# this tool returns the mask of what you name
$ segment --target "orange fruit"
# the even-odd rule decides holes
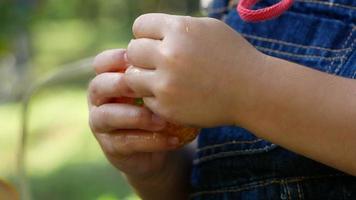
[[[183,126],[178,124],[168,123],[165,128],[161,131],[157,132],[160,134],[163,134],[177,137],[179,140],[179,146],[183,146],[194,140],[198,134],[200,130],[201,129],[196,128]],[[143,106],[144,106],[144,103],[142,98],[118,97],[115,102]],[[120,69],[119,72],[121,73],[125,73],[125,69]]]
[[[194,140],[198,134],[199,133],[199,129],[198,128],[188,127],[176,124],[170,123],[168,123],[165,128],[161,131],[160,131],[156,133],[167,135],[174,136],[178,138],[179,140],[179,146],[183,146],[188,143]],[[131,104],[133,105],[144,106],[144,102],[143,102],[142,98],[137,98],[121,97],[116,99],[116,102],[119,103]]]

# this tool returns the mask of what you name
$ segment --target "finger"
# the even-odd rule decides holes
[[[145,107],[146,107],[152,112],[160,116],[164,116],[165,113],[162,112],[162,108],[161,108],[159,103],[156,98],[157,97],[144,97],[143,99]]]
[[[153,88],[155,71],[153,70],[149,70],[137,67],[131,66],[126,70],[124,77],[126,84],[133,90],[135,94],[141,97],[146,97],[153,96],[152,89]]]
[[[121,71],[122,72],[127,68],[128,64],[127,65],[126,50],[124,49],[114,49],[110,50],[107,50],[97,55],[94,60],[93,65],[96,72],[98,74],[106,72],[117,72]]]
[[[167,27],[167,22],[170,17],[172,17],[171,15],[155,13],[153,14],[145,14],[138,17],[135,21],[133,25],[133,33],[136,39],[137,38],[149,38],[158,40],[162,40],[165,36],[165,32],[164,27]]]
[[[177,148],[179,144],[179,139],[175,137],[167,136],[159,134],[154,132],[134,131],[128,131],[126,132],[121,132],[117,134],[97,134],[96,137],[104,150],[107,154],[112,155],[116,155],[121,156],[130,155],[136,153],[140,153],[159,152],[171,150]]]
[[[110,101],[106,100],[108,99],[112,99],[114,97],[119,97],[123,96],[128,97],[136,97],[132,89],[130,89],[124,80],[124,75],[121,73],[117,73],[113,72],[115,73],[103,73],[96,76],[91,82],[89,86],[89,96],[91,104],[94,105],[98,106]]]
[[[160,50],[159,49],[162,42],[157,40],[142,38],[143,39],[139,39],[131,40],[128,46],[127,51],[127,57],[130,64],[138,67],[151,69],[155,69],[158,63]]]
[[[166,122],[154,114],[149,110],[145,107],[141,107],[132,105],[124,104],[105,104],[98,107],[92,107],[90,111],[90,126],[93,132],[99,133],[106,132],[110,132],[121,129],[140,129],[150,131],[160,131],[166,126]]]

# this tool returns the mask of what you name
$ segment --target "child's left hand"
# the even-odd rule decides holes
[[[125,78],[129,86],[140,96],[144,97],[145,105],[155,113],[170,121],[186,124],[207,127],[222,125],[229,125],[237,123],[236,116],[248,111],[253,103],[252,98],[254,92],[251,86],[255,77],[253,73],[264,61],[264,55],[254,48],[236,32],[222,22],[211,18],[198,18],[160,14],[147,14],[138,18],[135,22],[133,28],[135,39],[131,41],[127,49],[128,61],[132,66],[126,71]]]

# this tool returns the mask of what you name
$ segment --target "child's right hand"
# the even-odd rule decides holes
[[[133,93],[122,80],[123,74],[118,72],[127,67],[125,56],[125,50],[109,50],[100,54],[95,58],[94,65],[97,76],[90,82],[88,99],[90,115],[89,117],[91,129],[109,161],[130,179],[145,180],[158,177],[162,179],[163,174],[167,175],[167,170],[172,168],[165,165],[175,162],[167,162],[167,159],[172,159],[176,156],[167,156],[169,151],[175,149],[178,145],[178,139],[163,135],[158,134],[153,132],[161,130],[165,127],[166,123],[146,108],[127,104],[115,103],[114,98],[125,96],[130,97],[134,97]]]

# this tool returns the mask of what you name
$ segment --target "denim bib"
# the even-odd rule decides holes
[[[317,200],[332,199],[338,200],[343,199],[356,200],[356,178],[285,149],[255,136],[243,128],[230,126],[203,129],[198,140],[198,149],[195,155],[191,178],[192,190],[190,198],[195,200],[240,199],[244,200],[309,199]],[[247,23],[241,20],[233,4],[227,0],[215,0],[209,10],[210,16],[224,21],[243,36],[260,51],[266,54],[293,62],[328,73],[349,78],[356,79],[356,1],[350,0],[296,0],[290,9],[278,18],[260,23]],[[263,0],[257,4],[255,8],[262,8],[275,4],[276,0]]]

